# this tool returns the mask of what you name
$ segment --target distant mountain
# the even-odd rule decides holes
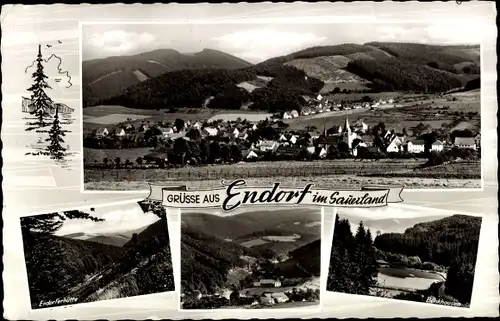
[[[321,221],[321,215],[317,210],[305,209],[297,209],[292,210],[252,211],[225,217],[202,213],[189,213],[183,214],[182,219],[183,224],[193,229],[201,231],[204,233],[224,239],[228,238],[235,239],[248,237],[252,233],[260,233],[264,230],[280,231],[289,235],[295,233],[300,234],[321,233],[321,225],[313,224]]]
[[[120,105],[131,108],[150,109],[187,107],[202,108],[207,99],[212,98],[206,107],[221,109],[241,109],[243,105],[255,110],[264,110],[272,113],[301,108],[305,104],[304,95],[312,96],[320,92],[329,93],[337,89],[363,91],[407,91],[427,93],[443,92],[463,87],[470,81],[478,78],[480,74],[480,46],[466,46],[434,45],[409,43],[371,42],[364,44],[348,44],[312,47],[252,65],[226,54],[211,50],[191,55],[181,54],[173,50],[156,51],[129,57],[112,57],[107,60],[84,62],[83,78],[84,106],[100,105]],[[117,61],[126,67],[116,67]]]
[[[85,240],[87,241],[105,244],[117,246],[122,246],[131,240],[133,234],[141,232],[149,226],[145,226],[140,228],[132,230],[119,232],[120,233],[86,233],[82,232],[63,235],[65,237],[73,239]]]
[[[435,92],[444,91],[463,86],[466,82],[479,76],[480,56],[479,46],[465,46],[433,45],[409,43],[371,42],[363,45],[353,44],[345,44],[333,46],[312,47],[284,56],[270,59],[262,63],[267,65],[282,64],[290,65],[305,71],[309,77],[315,77],[324,81],[326,85],[321,92],[328,92],[337,87],[341,89],[372,89],[397,91],[411,90]]]
[[[251,66],[252,64],[239,58],[220,51],[209,49],[205,49],[200,52],[191,54],[184,54],[172,49],[161,49],[130,56],[119,56],[83,61],[82,66],[82,85],[84,88],[84,100],[87,105],[96,101],[113,97],[121,93],[127,88],[150,78],[153,78],[167,72],[186,69],[222,68],[231,70]]]
[[[443,216],[433,215],[434,216],[403,218],[392,218],[373,220],[363,220],[363,224],[365,227],[370,229],[373,237],[377,236],[377,231],[380,231],[382,233],[403,233],[407,228],[411,227],[420,222],[425,221],[432,221],[437,220],[443,218]],[[349,217],[352,232],[355,233],[359,225],[360,219],[353,218]]]

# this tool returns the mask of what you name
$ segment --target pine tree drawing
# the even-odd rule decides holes
[[[60,144],[65,142],[62,137],[64,137],[66,131],[62,130],[60,124],[58,113],[58,108],[57,106],[51,129],[48,132],[49,136],[46,140],[50,144],[47,146],[47,150],[49,153],[51,158],[58,160],[64,159],[66,152],[66,148]]]
[[[46,81],[47,77],[44,72],[43,59],[41,52],[41,45],[39,45],[38,51],[38,55],[36,61],[36,71],[32,75],[34,82],[31,87],[26,90],[31,91],[31,106],[35,108],[29,113],[37,118],[37,121],[29,124],[37,127],[34,128],[39,128],[44,127],[49,124],[44,122],[44,118],[50,117],[49,111],[52,106],[52,101],[50,97],[46,94],[45,89],[52,89]]]

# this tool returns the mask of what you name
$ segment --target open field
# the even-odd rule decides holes
[[[246,179],[247,184],[251,186],[271,186],[276,182],[280,182],[285,186],[302,186],[313,181],[315,185],[324,188],[349,188],[356,189],[366,185],[386,185],[393,186],[404,185],[406,189],[421,189],[444,188],[448,189],[477,188],[481,188],[481,179],[448,179],[426,178],[416,178],[406,177],[402,180],[397,178],[387,177],[354,177],[351,175],[332,175],[309,179],[306,177],[301,177],[277,176],[269,178],[252,178]],[[155,180],[147,181],[143,180],[127,181],[98,181],[88,182],[87,179],[83,186],[87,190],[109,190],[114,191],[137,190],[148,190],[149,186],[146,182],[153,182],[159,185],[173,185],[172,181],[161,181]],[[201,180],[197,181],[175,182],[179,185],[184,185],[193,190],[219,188],[221,185],[217,178],[212,180]]]
[[[257,238],[255,239],[251,239],[253,240],[246,241],[240,244],[241,245],[248,248],[259,245],[269,243],[261,238]]]
[[[152,117],[147,115],[125,114],[111,114],[109,115],[97,117],[92,117],[86,116],[85,121],[85,122],[90,123],[92,123],[104,125],[115,124],[120,122],[124,122],[130,119],[133,121],[145,119],[150,117]]]
[[[374,162],[366,161],[338,160],[315,162],[288,162],[252,163],[228,165],[210,166],[194,168],[181,168],[168,170],[162,169],[85,169],[84,174],[85,188],[93,190],[128,190],[148,189],[148,182],[169,185],[176,184],[185,185],[190,189],[206,189],[220,187],[221,179],[230,180],[244,178],[249,186],[271,186],[276,182],[281,182],[283,186],[301,186],[310,182],[322,188],[358,188],[363,185],[392,185],[399,186],[404,185],[407,189],[424,188],[481,188],[480,163],[459,163],[449,164],[440,169],[429,168],[413,171],[426,160],[382,160]]]
[[[443,123],[450,123],[457,120],[462,120],[459,129],[465,129],[478,130],[480,126],[480,91],[469,92],[446,95],[452,97],[457,97],[457,101],[450,101],[446,98],[435,97],[424,100],[420,99],[416,102],[404,103],[397,103],[395,106],[373,110],[359,109],[322,113],[309,116],[304,116],[284,121],[290,125],[290,129],[302,129],[312,125],[321,130],[325,125],[328,128],[334,125],[341,125],[347,116],[351,122],[362,120],[370,126],[376,125],[380,122],[384,122],[387,128],[393,129],[400,132],[405,128],[408,130],[420,123],[428,125],[434,129],[439,129]],[[479,114],[473,117],[444,114],[436,115],[436,106],[449,106],[448,112],[452,113],[457,112],[476,112]],[[359,94],[342,94],[334,96],[337,101],[339,95],[361,95]],[[411,95],[405,95],[404,98],[411,98]],[[387,95],[381,97],[387,98],[391,97]]]

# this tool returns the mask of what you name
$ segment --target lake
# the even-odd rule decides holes
[[[377,285],[383,287],[387,287],[405,289],[420,289],[418,290],[428,289],[432,283],[445,280],[444,276],[438,274],[433,272],[409,268],[403,268],[381,267],[379,269]]]

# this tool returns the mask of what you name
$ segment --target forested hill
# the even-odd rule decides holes
[[[380,250],[395,253],[403,254],[407,256],[418,256],[422,261],[427,261],[446,266],[450,266],[458,258],[462,258],[468,262],[475,264],[477,254],[481,222],[481,218],[472,216],[460,215],[454,215],[439,220],[423,223],[419,223],[408,229],[403,233],[388,233],[377,236],[374,241],[374,245]]]
[[[84,101],[94,101],[112,97],[119,94],[129,87],[137,84],[147,79],[152,78],[171,71],[189,69],[215,68],[234,69],[247,67],[252,65],[252,64],[239,58],[220,51],[209,49],[205,49],[197,53],[188,54],[182,53],[172,49],[160,49],[152,51],[129,56],[117,56],[100,59],[89,60],[82,63],[82,85],[84,88]]]
[[[23,238],[25,256],[31,300],[35,309],[38,303],[43,300],[54,300],[66,296],[69,289],[82,283],[89,276],[98,271],[111,262],[119,258],[124,252],[123,248],[105,244],[50,235],[46,235],[30,232]],[[52,289],[48,292],[47,293],[47,289]]]
[[[90,85],[84,81],[84,106],[116,104],[134,108],[149,109],[180,107],[190,107],[199,108],[205,105],[210,108],[240,109],[242,105],[250,105],[252,109],[274,112],[300,108],[304,104],[303,95],[315,95],[319,92],[328,93],[343,86],[352,90],[387,91],[443,92],[453,89],[464,87],[468,81],[478,78],[480,73],[479,46],[446,46],[406,43],[371,42],[364,44],[346,44],[330,46],[316,46],[283,56],[273,58],[252,66],[244,65],[237,67],[235,63],[204,65],[202,69],[189,67],[174,69],[156,76],[143,78],[141,83],[131,84],[127,77],[137,77],[137,72],[126,75],[116,73],[105,76],[116,88],[112,90],[99,81],[101,86]],[[258,83],[260,77],[269,77],[264,85]],[[88,69],[93,69],[92,65],[88,64]]]
[[[99,271],[97,275],[88,282],[84,283],[81,287],[75,290],[72,294],[84,301],[89,302],[106,298],[115,298],[163,292],[173,291],[174,287],[173,268],[167,223],[164,219],[160,219],[138,234],[137,242],[130,242],[124,245],[124,252],[121,257]]]
[[[190,228],[186,226],[182,226],[181,237],[181,291],[184,293],[192,293],[197,290],[203,293],[214,293],[226,284],[228,271],[232,268],[238,266],[244,266],[245,262],[239,257],[244,256],[250,256],[258,258],[258,254],[247,248],[236,243],[226,241],[214,236],[210,236],[199,231]]]
[[[319,239],[314,241],[291,252],[290,253],[290,257],[298,262],[299,265],[313,275],[320,276],[321,268],[321,239]]]

